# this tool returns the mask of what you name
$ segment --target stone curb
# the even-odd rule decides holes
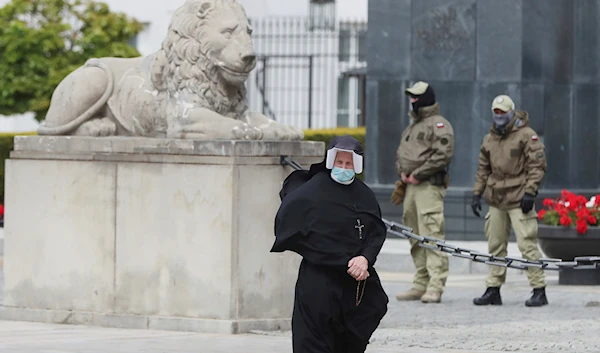
[[[281,318],[282,319],[230,320],[204,319],[180,317],[166,317],[150,315],[114,314],[69,310],[36,309],[0,306],[0,320],[7,321],[34,322],[56,324],[81,325],[112,328],[189,332],[221,334],[240,334],[249,333],[256,330],[261,331],[291,331],[291,319]]]

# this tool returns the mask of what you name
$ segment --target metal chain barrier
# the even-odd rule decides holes
[[[600,268],[600,256],[588,257],[577,257],[572,261],[567,262],[560,259],[546,258],[542,258],[537,261],[529,260],[513,256],[499,257],[489,254],[458,247],[436,238],[414,234],[412,229],[403,225],[383,219],[388,233],[401,238],[408,239],[413,239],[417,241],[419,246],[427,249],[444,252],[456,257],[468,259],[475,262],[484,263],[490,265],[526,270],[529,268],[540,268],[544,270],[560,270],[561,268],[584,269],[595,269]]]
[[[448,243],[443,240],[427,236],[423,236],[413,233],[413,229],[398,223],[381,218],[386,226],[388,234],[405,239],[413,239],[418,242],[418,246],[432,250],[445,252],[453,256],[470,260],[474,262],[484,263],[490,265],[525,270],[532,268],[540,268],[544,270],[560,270],[561,268],[584,269],[596,269],[600,268],[600,256],[584,257],[577,257],[572,261],[562,261],[561,259],[543,258],[537,261],[529,260],[513,256],[499,257],[473,250],[458,247]],[[282,165],[288,165],[297,170],[304,170],[301,165],[290,159],[282,155],[280,161]]]

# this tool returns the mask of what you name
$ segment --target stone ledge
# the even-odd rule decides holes
[[[168,317],[141,315],[119,314],[105,314],[101,313],[61,310],[47,310],[10,307],[0,306],[0,320],[11,321],[40,322],[44,323],[93,326],[129,329],[142,329],[171,331],[228,334],[236,334],[249,333],[253,331],[287,331],[291,329],[291,319],[234,320],[224,320],[198,319],[178,317]]]
[[[14,140],[14,152],[38,152],[60,154],[96,153],[109,154],[144,154],[167,155],[185,155],[231,157],[278,157],[282,155],[310,157],[323,157],[325,149],[325,142],[310,141],[211,141],[176,139],[166,139],[135,137],[86,137],[64,136],[16,136]]]
[[[263,165],[271,166],[280,164],[280,157],[266,157],[244,156],[222,157],[213,156],[152,154],[148,153],[140,154],[112,153],[98,153],[90,152],[86,153],[74,152],[65,153],[57,152],[14,151],[13,151],[10,153],[10,160],[42,160],[65,161],[116,162],[147,163],[190,164],[225,165]],[[321,161],[314,157],[299,156],[292,159],[306,168],[308,168],[310,164]]]

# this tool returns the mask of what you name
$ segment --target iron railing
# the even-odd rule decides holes
[[[257,66],[248,81],[248,102],[251,109],[260,112],[282,123],[302,128],[326,128],[340,126],[355,126],[364,124],[364,78],[366,63],[366,22],[338,22],[333,28],[327,29],[312,28],[308,18],[300,17],[282,17],[251,19],[254,45],[257,58]]]

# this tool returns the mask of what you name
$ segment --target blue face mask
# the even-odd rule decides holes
[[[341,182],[346,182],[350,181],[354,177],[355,173],[353,169],[345,169],[337,167],[333,167],[332,171],[331,173],[334,178]]]

